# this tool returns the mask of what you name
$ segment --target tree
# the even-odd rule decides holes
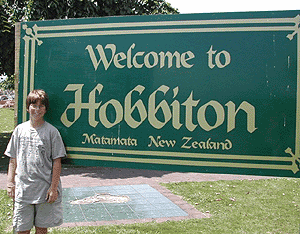
[[[28,15],[29,11],[28,6],[28,2],[24,1],[10,0],[0,0],[0,74],[9,76],[5,81],[1,83],[0,87],[6,89],[14,89],[14,76],[15,54],[15,29],[14,24],[17,22],[25,21],[29,19]]]
[[[38,20],[57,19],[62,19],[105,16],[128,15],[140,15],[163,14],[179,14],[178,10],[171,7],[171,5],[164,0],[0,0],[0,74],[5,74],[11,77],[14,73],[14,31],[15,29],[14,24],[18,22]]]
[[[14,72],[14,31],[13,26],[9,21],[9,13],[6,9],[6,5],[3,4],[3,0],[0,3],[1,4],[0,9],[0,74],[12,75]]]
[[[139,15],[162,14],[171,14],[178,13],[177,9],[172,8],[171,5],[163,0],[59,0],[35,0],[37,1],[32,1],[30,18],[31,20],[50,19],[80,18],[85,17],[113,16],[120,15]]]

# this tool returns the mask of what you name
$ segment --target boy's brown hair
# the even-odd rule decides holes
[[[49,105],[49,98],[47,94],[44,90],[38,89],[31,91],[28,95],[26,101],[26,108],[28,111],[30,104],[34,104],[40,101],[42,105],[44,105],[46,109],[46,111],[48,111]]]

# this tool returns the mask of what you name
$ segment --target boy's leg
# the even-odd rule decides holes
[[[47,233],[47,228],[43,228],[35,227],[36,231],[36,234],[47,234],[48,232]],[[26,231],[23,231],[17,233],[19,234],[30,234],[30,230]]]
[[[23,231],[17,233],[19,234],[30,234],[30,230],[26,231]]]
[[[47,228],[45,228],[35,227],[36,231],[36,234],[44,234],[48,233],[47,230]]]

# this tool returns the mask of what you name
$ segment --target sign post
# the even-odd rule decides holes
[[[277,12],[220,13],[214,14],[166,15],[94,18],[29,22],[20,24],[19,88],[18,115],[18,123],[28,120],[25,99],[30,90],[40,88],[45,90],[50,96],[50,109],[46,116],[48,121],[59,129],[66,145],[69,158],[73,163],[83,165],[146,168],[168,170],[266,175],[299,177],[300,97],[300,38],[299,33],[300,11],[282,11]]]

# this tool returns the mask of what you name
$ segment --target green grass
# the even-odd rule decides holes
[[[11,133],[13,131],[14,127],[14,109],[12,108],[0,108],[0,133]]]
[[[4,190],[0,190],[0,233],[4,233],[9,229],[7,229],[10,225],[11,227],[13,211],[13,206],[12,199],[11,199],[6,195],[6,191]],[[10,230],[9,230],[10,232],[12,231]]]
[[[200,183],[177,183],[167,184],[166,187],[178,195],[183,196],[186,201],[193,205],[199,210],[203,212],[208,212],[212,215],[210,219],[198,221],[199,225],[204,233],[295,233],[299,234],[300,228],[300,179],[292,179],[282,178],[280,179],[256,180],[230,181],[204,182]]]
[[[151,234],[158,233],[170,234],[177,233],[226,233],[230,234],[235,233],[285,233],[298,234],[300,229],[300,179],[295,179],[280,178],[276,179],[256,180],[230,181],[202,182],[190,182],[163,184],[174,193],[183,197],[183,199],[196,207],[200,211],[211,214],[211,218],[186,220],[180,221],[170,221],[162,223],[156,223],[156,222],[125,225],[111,225],[95,227],[59,228],[50,229],[51,233],[60,234],[87,233],[147,233]],[[2,213],[10,212],[6,202],[2,203],[2,199],[7,200],[7,196],[2,192],[0,194],[0,210],[8,209]],[[7,229],[1,225],[0,231]],[[0,220],[4,220],[1,216]]]

